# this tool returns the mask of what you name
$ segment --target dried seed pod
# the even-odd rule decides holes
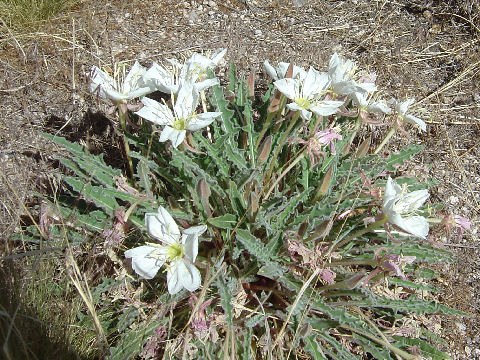
[[[272,137],[270,136],[268,136],[261,144],[259,148],[258,163],[261,164],[266,160],[267,160],[268,156],[269,156],[272,144]]]
[[[367,154],[370,147],[371,140],[371,136],[370,136],[362,142],[358,148],[355,155],[356,158],[360,158],[366,155]]]
[[[330,167],[327,171],[317,192],[317,197],[322,196],[324,196],[328,192],[330,185],[332,175],[333,171],[333,166],[330,166]]]
[[[254,87],[255,79],[255,75],[252,71],[249,76],[247,80],[248,97],[253,98],[254,96]]]
[[[211,194],[211,192],[207,183],[205,179],[203,178],[202,178],[198,181],[197,186],[197,193],[201,200],[202,199],[208,199]]]

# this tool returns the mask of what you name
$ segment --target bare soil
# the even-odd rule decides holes
[[[58,150],[38,135],[43,131],[59,134],[88,145],[93,152],[107,152],[112,163],[118,160],[119,149],[109,120],[104,115],[108,107],[89,93],[87,76],[92,65],[113,67],[114,62],[139,60],[145,66],[184,54],[224,48],[228,49],[226,59],[220,66],[220,78],[224,78],[231,60],[246,75],[253,72],[260,83],[266,80],[262,64],[266,58],[272,63],[287,61],[324,70],[333,52],[356,61],[360,68],[373,71],[378,75],[377,83],[385,98],[415,97],[418,101],[416,113],[429,118],[427,134],[412,133],[408,139],[396,136],[392,146],[400,146],[407,143],[423,143],[426,149],[415,160],[413,171],[420,177],[437,179],[438,184],[432,191],[432,201],[445,204],[445,211],[471,218],[473,227],[460,241],[456,236],[430,238],[457,253],[457,261],[439,269],[443,277],[437,283],[445,292],[438,298],[441,302],[470,314],[464,318],[440,318],[441,334],[448,344],[448,351],[454,359],[480,359],[480,240],[478,236],[480,207],[480,7],[478,0],[464,1],[351,0],[345,1],[283,0],[163,1],[157,0],[103,1],[83,0],[70,12],[28,32],[2,28],[0,54],[0,230],[5,254],[11,254],[15,244],[8,241],[28,218],[28,211],[37,201],[32,191],[54,191],[59,185],[54,158]],[[386,129],[376,130],[377,142],[382,139]]]

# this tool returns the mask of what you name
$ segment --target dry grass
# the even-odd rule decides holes
[[[426,147],[414,170],[422,177],[432,177],[440,181],[432,200],[446,203],[446,210],[472,218],[475,232],[479,226],[480,160],[480,32],[477,27],[480,7],[478,1],[421,2],[417,1],[280,1],[201,1],[181,2],[135,0],[128,2],[105,2],[85,1],[65,18],[57,18],[32,30],[15,24],[39,24],[25,15],[16,15],[16,21],[7,17],[4,5],[20,3],[2,1],[0,13],[5,25],[1,35],[0,78],[1,106],[0,161],[5,177],[0,180],[0,212],[4,255],[12,254],[12,244],[5,241],[28,220],[22,204],[30,208],[37,203],[28,190],[50,191],[58,186],[51,154],[55,150],[38,137],[38,131],[57,132],[73,140],[80,139],[96,152],[112,153],[116,145],[108,123],[100,122],[95,114],[101,107],[88,92],[86,74],[91,65],[106,64],[139,58],[145,65],[183,51],[227,47],[227,61],[232,60],[247,73],[255,71],[262,82],[261,67],[265,57],[272,62],[291,60],[300,65],[325,64],[334,50],[351,58],[378,74],[378,83],[385,96],[402,98],[415,96],[429,118],[428,134],[394,139],[398,146],[411,142],[425,143]],[[469,320],[450,319],[443,323],[443,335],[449,343],[452,357],[458,359],[472,357],[480,346],[479,330],[480,298],[473,296],[479,292],[480,265],[474,260],[480,256],[480,244],[477,234],[466,234],[464,242],[444,238],[439,241],[457,251],[458,261],[444,272],[445,294],[443,299],[448,304],[474,314]],[[9,302],[13,307],[4,306],[4,337],[13,318],[33,313],[31,322],[53,323],[62,317],[48,318],[49,309],[43,304],[56,301],[49,288],[23,291],[22,297],[11,295]],[[39,267],[10,270],[28,277],[34,269],[58,277],[69,288],[62,258],[50,265],[38,260]],[[25,285],[19,281],[5,283],[14,295],[23,287],[34,289],[42,278],[36,276]],[[47,339],[69,343],[47,326],[42,335]],[[88,352],[96,335],[90,333],[78,348]],[[28,330],[11,327],[11,338]],[[18,198],[8,189],[7,182],[16,188]],[[458,321],[466,326],[459,337]],[[2,269],[10,269],[6,261],[2,259]],[[380,129],[376,141],[383,137]]]

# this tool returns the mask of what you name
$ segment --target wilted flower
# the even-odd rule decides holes
[[[304,79],[299,79],[285,78],[274,82],[275,87],[288,98],[294,101],[286,106],[292,111],[299,111],[302,118],[306,120],[311,120],[312,112],[319,116],[326,116],[334,114],[343,103],[342,101],[321,100],[317,97],[327,89],[330,82],[326,73],[321,73],[311,67]]]
[[[167,105],[158,103],[157,101],[147,98],[143,98],[142,102],[145,106],[136,113],[138,115],[154,123],[165,126],[162,132],[159,141],[164,142],[170,139],[175,149],[185,139],[186,131],[193,131],[201,129],[210,124],[221,115],[221,112],[209,112],[196,114],[196,110],[198,101],[198,94],[191,84],[186,83],[180,90],[172,111]]]
[[[266,72],[276,81],[285,78],[288,69],[291,63],[281,62],[274,68],[266,59],[264,65]],[[304,80],[307,75],[306,71],[300,67],[293,65],[293,73],[292,78],[297,79]]]
[[[91,80],[90,89],[93,93],[97,92],[100,97],[111,100],[116,103],[122,102],[143,96],[154,91],[154,88],[145,83],[143,76],[146,72],[146,68],[142,66],[136,61],[126,76],[125,77],[124,65],[116,66],[114,76],[113,78],[105,72],[94,65],[91,70]]]
[[[386,271],[396,273],[394,274],[404,280],[407,279],[402,270],[404,266],[410,264],[414,262],[416,258],[415,256],[406,256],[395,254],[391,254],[385,256],[379,260],[382,268]]]
[[[374,83],[368,82],[362,82],[360,83],[354,80],[354,76],[356,71],[356,64],[350,60],[344,60],[339,57],[337,53],[334,53],[331,58],[329,63],[328,74],[331,82],[330,87],[335,94],[348,96],[356,92],[365,93],[369,93],[378,90]]]
[[[402,123],[407,122],[418,126],[422,131],[426,131],[426,123],[422,120],[412,115],[406,114],[408,109],[416,100],[412,98],[407,100],[403,102],[399,102],[393,98],[388,102],[393,105],[397,114],[398,118],[401,122],[397,124],[401,127]]]
[[[132,258],[132,267],[137,274],[143,278],[151,280],[165,263],[167,267],[167,280],[168,290],[171,295],[175,294],[184,288],[192,292],[199,288],[201,281],[200,271],[194,266],[194,264],[198,251],[198,237],[207,230],[205,225],[196,226],[185,229],[180,233],[177,225],[167,210],[160,206],[157,213],[149,213],[145,214],[145,221],[149,235],[153,237],[161,243],[148,243],[145,245],[125,251],[125,258]]]
[[[382,208],[383,212],[388,218],[388,222],[413,235],[425,239],[429,231],[429,224],[425,217],[417,215],[415,215],[419,207],[421,207],[429,196],[428,190],[417,190],[412,192],[408,192],[405,187],[401,187],[389,177],[385,189],[385,193],[383,197],[383,204]]]
[[[449,236],[453,228],[457,229],[458,241],[462,238],[464,230],[468,230],[467,231],[471,229],[471,224],[470,220],[464,217],[457,215],[455,215],[451,214],[453,215],[444,216],[443,224],[445,227],[447,233]]]
[[[293,140],[301,144],[307,144],[307,151],[309,155],[311,164],[314,165],[317,161],[320,156],[325,156],[325,153],[323,152],[323,148],[328,145],[330,146],[330,151],[333,156],[336,152],[335,150],[334,139],[342,140],[342,136],[338,134],[335,130],[336,129],[329,128],[317,131],[308,141],[298,138],[296,138]]]

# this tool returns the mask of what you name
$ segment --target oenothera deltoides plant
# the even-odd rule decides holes
[[[273,81],[261,90],[255,88],[253,74],[244,81],[232,65],[226,86],[213,75],[225,53],[224,49],[208,56],[195,53],[184,61],[169,58],[164,66],[154,62],[148,70],[136,62],[127,73],[127,65],[116,66],[113,74],[93,66],[90,76],[91,92],[117,107],[118,130],[124,140],[126,173],[105,164],[102,156],[89,154],[80,146],[59,137],[48,136],[68,149],[71,157],[61,162],[75,174],[64,179],[74,197],[80,195],[86,202],[73,211],[67,201],[58,203],[57,217],[75,215],[86,231],[101,232],[103,251],[115,270],[95,287],[93,296],[110,348],[109,358],[155,358],[182,356],[201,358],[290,358],[333,359],[447,357],[430,344],[440,341],[422,314],[459,313],[435,302],[433,294],[438,291],[427,280],[437,275],[424,264],[451,260],[451,254],[438,247],[429,233],[429,223],[442,223],[448,228],[468,229],[468,220],[457,221],[454,214],[438,216],[439,205],[428,203],[428,186],[402,174],[409,159],[422,148],[412,145],[395,153],[383,151],[394,133],[409,123],[425,132],[426,124],[410,110],[414,99],[383,101],[375,83],[375,75],[357,70],[356,64],[335,54],[322,72],[320,63],[306,69],[287,63],[272,65],[265,60],[265,70]],[[371,149],[371,129],[379,124],[392,127],[378,147]]]

